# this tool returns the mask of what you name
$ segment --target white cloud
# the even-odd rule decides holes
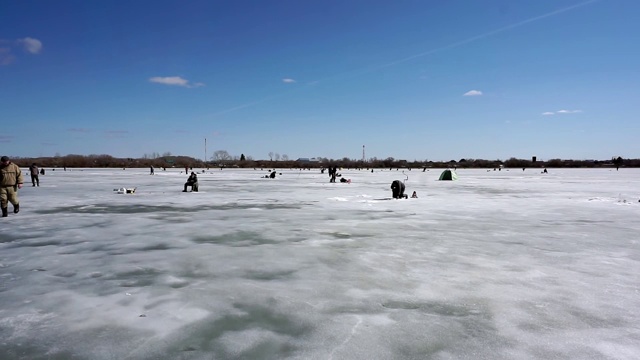
[[[288,83],[295,83],[296,81],[296,80],[289,78],[285,78],[281,80],[283,81],[281,82]]]
[[[483,95],[482,91],[476,90],[471,90],[462,95],[465,96],[479,96]]]
[[[176,76],[174,77],[153,77],[149,79],[150,82],[163,84],[168,85],[187,86],[188,84],[188,80]]]
[[[22,39],[18,39],[18,42],[23,45],[26,51],[32,54],[39,54],[42,49],[42,43],[40,40],[33,38],[27,37]]]
[[[583,111],[581,110],[558,110],[560,111],[553,112],[549,111],[541,113],[543,114],[541,115],[547,116],[559,114],[569,114],[580,113]]]
[[[190,83],[189,81],[178,76],[171,77],[153,77],[149,79],[150,82],[174,86],[179,86],[191,88],[205,86],[205,84],[200,82],[196,83]]]

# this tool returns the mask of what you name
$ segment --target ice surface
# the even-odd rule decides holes
[[[200,193],[181,193],[187,176],[178,169],[158,170],[152,177],[146,169],[90,169],[67,171],[48,169],[38,188],[27,185],[20,191],[21,213],[0,220],[0,359],[637,359],[640,355],[640,169],[550,169],[550,174],[541,174],[539,169],[490,171],[458,169],[459,181],[436,182],[441,170],[340,170],[352,183],[329,183],[327,173],[284,169],[276,179],[262,179],[267,170],[211,170],[199,175]],[[389,200],[392,180],[406,180],[407,194],[417,191],[419,199]],[[135,194],[117,194],[123,188],[136,188]]]

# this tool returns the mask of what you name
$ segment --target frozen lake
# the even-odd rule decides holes
[[[159,170],[151,177],[148,169],[90,169],[67,171],[47,169],[37,189],[28,180],[20,193],[21,213],[0,220],[0,359],[638,359],[640,348],[640,169],[550,169],[550,174],[541,174],[539,169],[490,171],[458,169],[459,181],[437,181],[441,170],[385,171],[339,170],[352,184],[330,183],[327,173],[283,169],[276,179],[261,179],[265,171],[213,169],[199,175],[200,193],[181,193],[187,176],[178,169]],[[390,182],[406,179],[407,194],[417,191],[419,199],[391,200]],[[117,194],[113,188],[137,187],[136,194]]]

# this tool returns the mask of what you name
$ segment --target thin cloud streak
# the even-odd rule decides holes
[[[7,47],[3,47],[1,48],[0,49],[0,66],[4,65],[8,65],[12,63],[16,60],[16,57],[11,53],[11,49]]]
[[[461,46],[482,39],[534,22],[540,20],[557,15],[600,1],[601,0],[590,0],[585,2],[580,3],[560,9],[519,22],[478,35],[438,48],[417,54],[372,68],[370,71],[376,70],[392,66],[418,58]]]
[[[256,105],[278,97],[284,96],[284,94],[276,94],[278,95],[273,95],[256,101],[240,105],[214,113],[208,116],[213,116],[213,117],[231,112],[238,110]]]
[[[581,113],[584,111],[580,110],[558,110],[560,111],[553,112],[549,111],[541,113],[543,114],[541,115],[548,116],[559,114],[572,114]]]
[[[87,133],[91,132],[91,130],[86,128],[70,128],[66,130],[70,132]]]
[[[108,130],[104,132],[106,138],[126,138],[129,133],[129,131],[125,130]]]
[[[320,80],[316,80],[308,83],[304,86],[299,87],[300,90],[317,84],[335,79],[340,79],[346,77],[354,77],[397,65],[418,58],[465,45],[512,29],[520,27],[533,22],[557,15],[588,5],[601,0],[589,0],[577,4],[566,7],[544,14],[509,25],[487,32],[441,47],[420,53],[384,64],[370,67],[363,69],[337,74]],[[282,95],[274,95],[263,99],[241,105],[218,112],[212,115],[214,116],[234,111],[252,106]]]

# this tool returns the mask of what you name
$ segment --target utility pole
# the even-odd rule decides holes
[[[205,156],[204,160],[205,164],[205,168],[206,167],[207,159],[207,140],[205,137],[204,142]]]
[[[363,149],[362,158],[363,163],[367,162],[366,161],[365,152],[365,145],[363,145]]]

